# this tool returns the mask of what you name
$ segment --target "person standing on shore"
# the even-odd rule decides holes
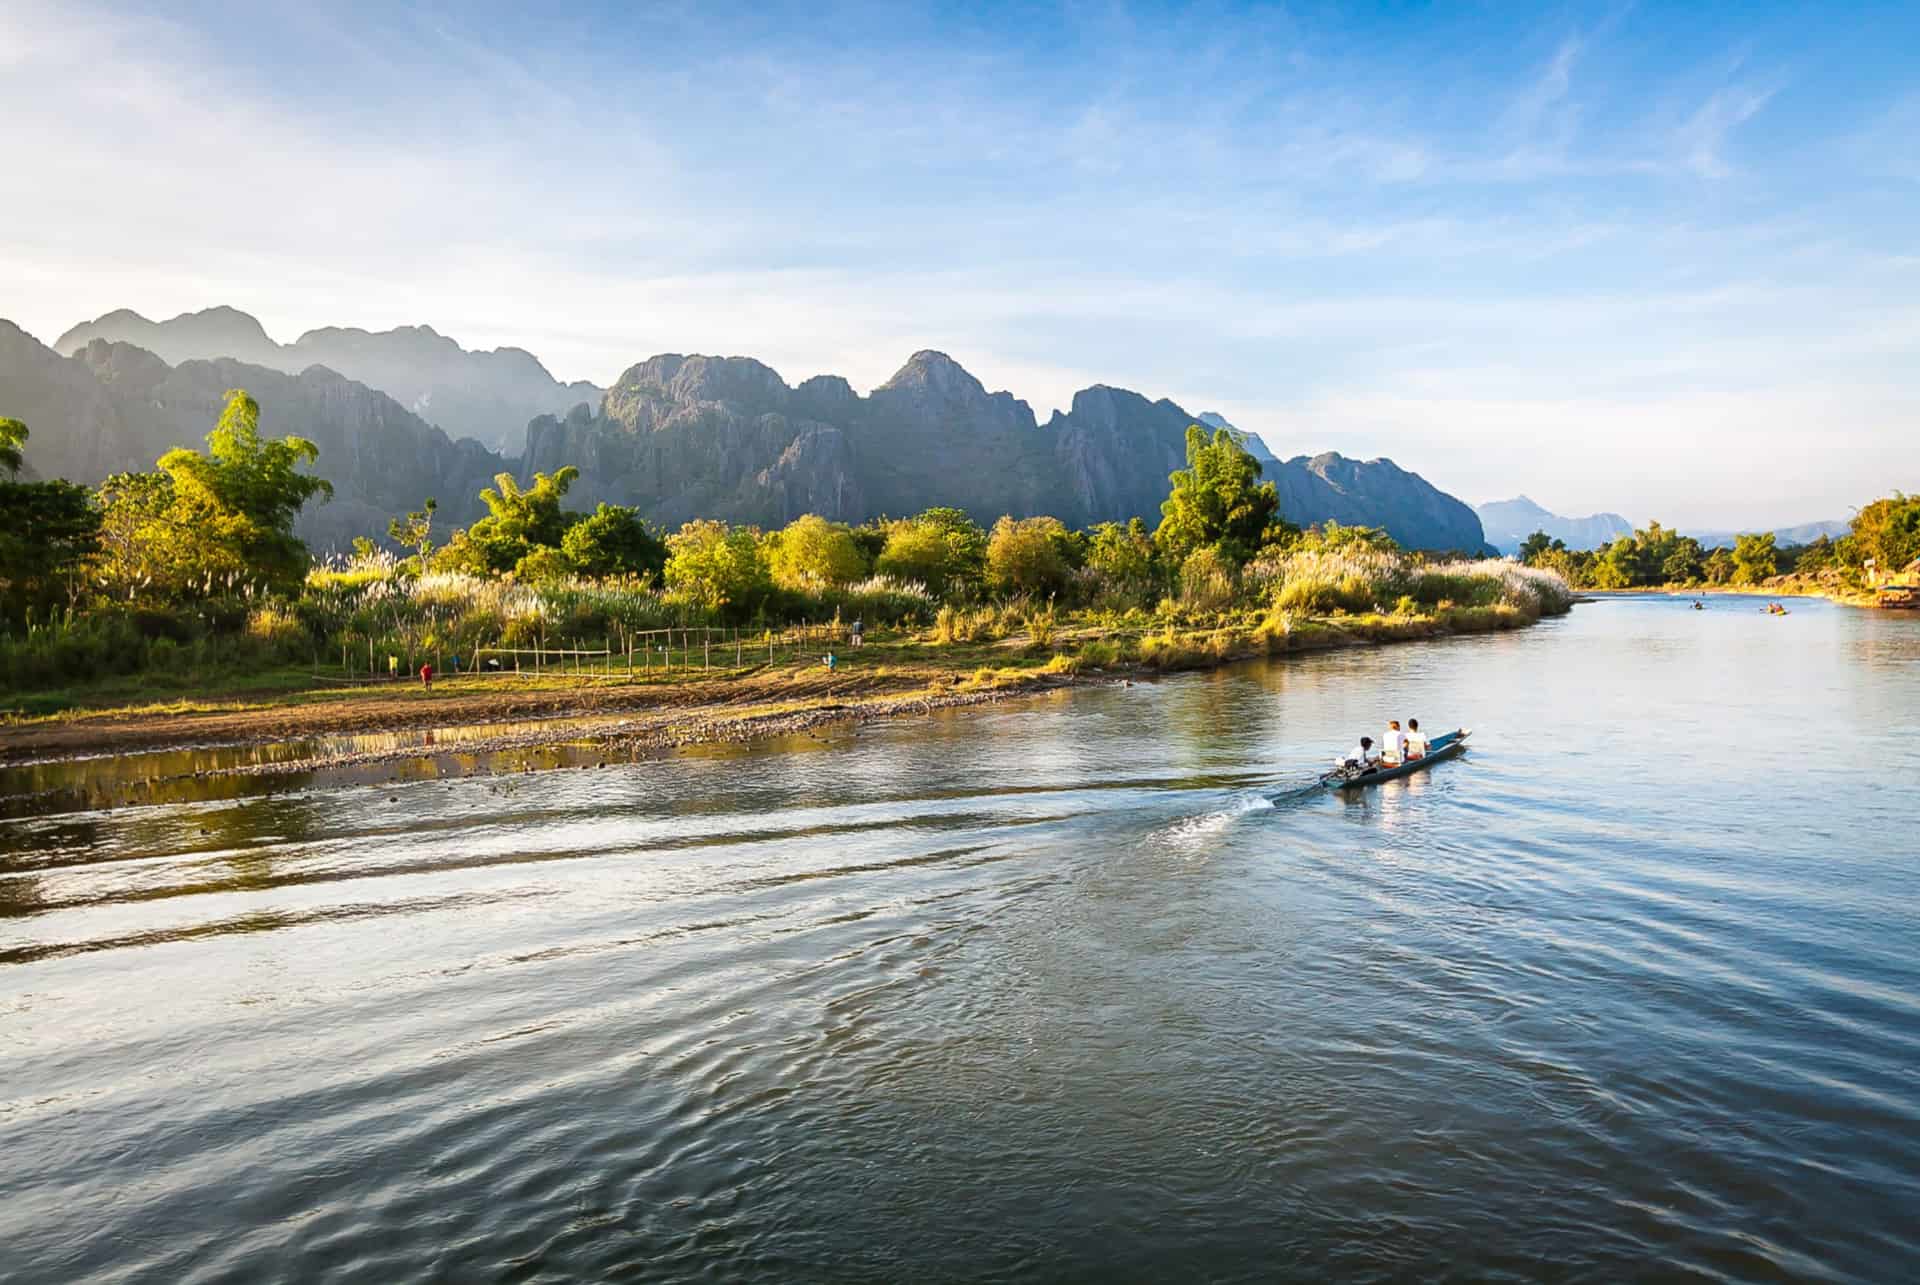
[[[434,674],[434,668],[430,661],[421,665],[420,674],[424,688],[430,690]]]

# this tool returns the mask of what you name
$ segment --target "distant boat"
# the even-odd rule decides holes
[[[1389,768],[1372,768],[1356,772],[1339,769],[1322,776],[1321,783],[1323,788],[1336,790],[1370,786],[1418,772],[1440,761],[1457,756],[1466,749],[1471,729],[1461,729],[1435,738],[1430,742],[1428,752],[1422,757]]]

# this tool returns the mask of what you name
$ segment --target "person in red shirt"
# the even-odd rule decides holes
[[[431,689],[434,672],[432,664],[430,662],[422,664],[420,674],[424,688]]]

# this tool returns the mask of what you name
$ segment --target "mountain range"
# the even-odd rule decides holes
[[[1543,532],[1576,550],[1595,550],[1633,533],[1634,525],[1620,514],[1609,512],[1575,518],[1559,516],[1523,495],[1510,500],[1491,502],[1475,506],[1487,540],[1503,554],[1513,554],[1534,532]],[[1830,520],[1772,529],[1779,546],[1804,545],[1824,535],[1832,539],[1848,533],[1851,524],[1844,520]],[[1738,532],[1728,529],[1682,528],[1678,534],[1694,538],[1707,548],[1732,547]]]
[[[1050,513],[1075,526],[1136,517],[1156,522],[1170,472],[1184,465],[1185,429],[1201,419],[1170,402],[1101,384],[1083,390],[1042,425],[1026,402],[986,387],[946,354],[923,350],[864,398],[839,376],[817,376],[794,386],[753,358],[660,355],[631,367],[602,395],[528,417],[518,459],[473,438],[450,436],[447,407],[460,404],[458,382],[437,384],[423,403],[419,389],[431,370],[399,362],[400,335],[430,336],[425,349],[454,356],[432,377],[457,381],[457,366],[471,358],[526,370],[507,350],[471,354],[423,327],[389,332],[315,331],[281,348],[245,313],[216,308],[157,325],[117,312],[89,327],[147,327],[145,337],[171,346],[166,354],[78,327],[61,338],[67,356],[0,321],[0,408],[32,426],[29,461],[38,472],[94,483],[113,471],[146,468],[171,445],[198,445],[217,416],[224,389],[245,386],[261,402],[265,432],[308,436],[321,447],[317,471],[335,484],[335,502],[303,512],[299,529],[317,548],[341,548],[353,535],[384,532],[386,518],[436,496],[445,522],[458,525],[478,515],[477,491],[500,471],[529,476],[571,464],[581,470],[568,504],[583,509],[600,500],[637,505],[651,521],[670,526],[699,515],[773,526],[809,511],[849,522],[952,503],[988,523],[1001,514]],[[1254,434],[1240,434],[1280,492],[1283,515],[1303,525],[1327,520],[1381,526],[1410,548],[1484,549],[1480,521],[1468,506],[1387,460],[1357,461],[1332,453],[1278,460]],[[323,351],[315,336],[360,335],[398,372],[389,388],[370,384],[379,364],[361,365],[365,380],[316,361],[289,372],[299,355]],[[521,389],[567,401],[582,385],[561,385],[522,353],[549,386],[524,381]],[[248,355],[188,356],[227,344]],[[1211,412],[1206,423],[1233,428]]]
[[[124,308],[70,328],[53,345],[62,355],[76,355],[97,339],[137,346],[176,366],[187,361],[227,358],[295,375],[317,364],[389,395],[419,417],[455,435],[474,437],[491,448],[509,453],[518,450],[528,421],[539,414],[562,413],[579,402],[598,402],[604,391],[588,382],[561,384],[532,353],[515,347],[470,352],[425,324],[375,332],[354,328],[327,327],[308,331],[286,346],[274,341],[255,317],[230,307],[215,307],[157,323]]]
[[[1632,534],[1632,524],[1621,515],[1609,512],[1574,518],[1556,515],[1522,494],[1510,500],[1490,502],[1475,506],[1487,540],[1503,554],[1513,554],[1527,538],[1536,532],[1544,531],[1550,537],[1563,540],[1569,549],[1589,550],[1601,547],[1624,535]]]

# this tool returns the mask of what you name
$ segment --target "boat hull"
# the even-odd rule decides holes
[[[1378,769],[1350,778],[1329,779],[1324,782],[1327,789],[1346,790],[1368,787],[1425,770],[1436,763],[1458,756],[1465,751],[1470,731],[1464,729],[1437,737],[1430,743],[1428,753],[1420,758],[1394,767]]]

